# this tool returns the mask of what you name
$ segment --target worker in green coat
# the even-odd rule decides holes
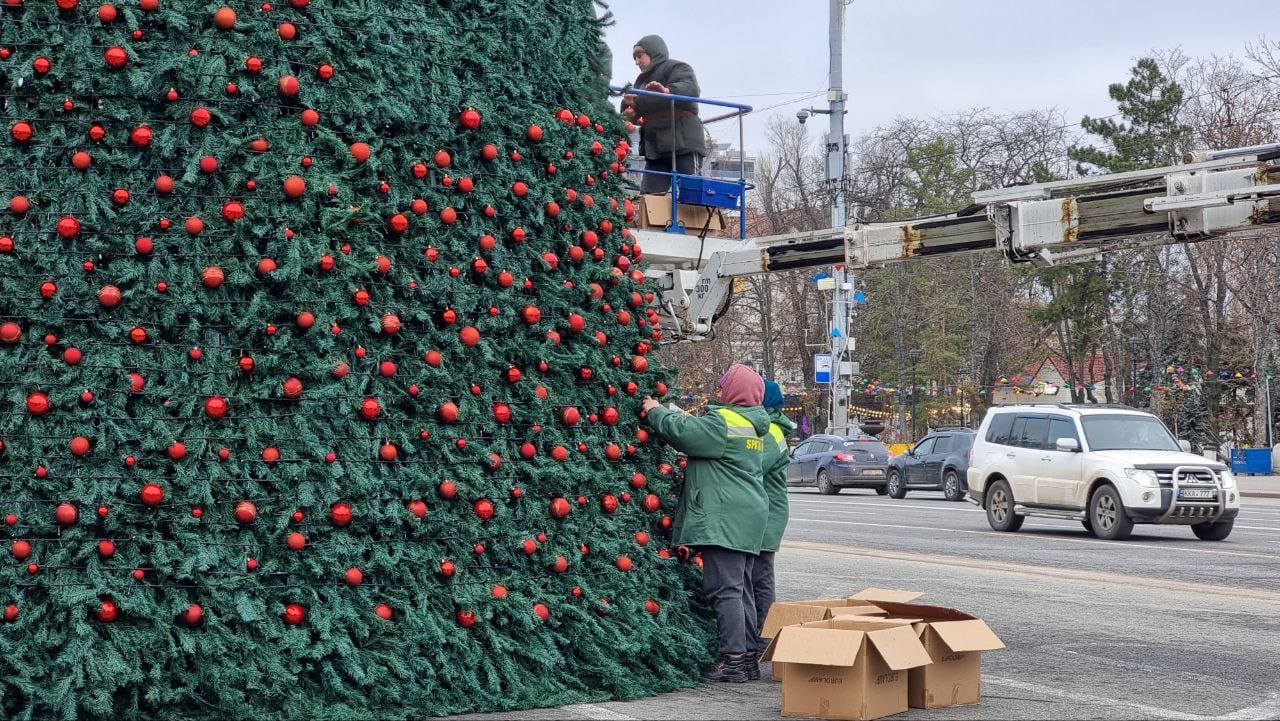
[[[762,407],[763,379],[746,365],[735,364],[719,379],[718,405],[712,405],[702,417],[667,409],[651,398],[645,398],[646,420],[658,436],[689,457],[674,522],[674,543],[695,548],[703,558],[703,590],[718,619],[719,653],[716,666],[702,675],[707,680],[741,682],[759,674],[755,659],[758,625],[751,582],[753,561],[760,550],[768,520],[768,503],[763,486],[762,463],[770,418]]]
[[[784,397],[778,384],[766,379],[764,386],[763,406],[770,418],[770,425],[764,441],[763,472],[764,486],[769,505],[768,519],[760,552],[753,563],[752,587],[758,622],[758,630],[762,629],[775,596],[774,557],[779,548],[788,521],[789,511],[786,479],[790,456],[787,437],[796,427],[782,412]],[[757,646],[754,650],[757,658],[767,644],[756,633]]]
[[[640,154],[646,158],[646,170],[694,175],[707,151],[705,130],[698,114],[698,104],[691,101],[671,101],[645,95],[625,93],[620,111],[628,119],[640,126]],[[696,76],[690,64],[669,58],[666,42],[659,35],[649,35],[640,39],[633,48],[633,58],[640,72],[632,86],[647,91],[691,97],[700,97],[700,90]],[[645,174],[641,186],[641,193],[663,193],[669,190],[672,181],[668,175]]]

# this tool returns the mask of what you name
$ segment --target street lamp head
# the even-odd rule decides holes
[[[917,348],[913,348],[907,351],[908,357],[914,362],[920,357],[921,353],[920,349]]]

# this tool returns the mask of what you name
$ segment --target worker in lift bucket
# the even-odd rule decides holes
[[[718,404],[711,405],[705,415],[695,416],[667,408],[648,396],[644,399],[645,420],[655,433],[689,458],[674,521],[673,543],[698,550],[703,560],[703,593],[716,614],[719,636],[717,665],[702,674],[704,680],[739,682],[760,678],[756,652],[759,646],[758,629],[752,582],[754,562],[761,549],[768,523],[769,506],[764,487],[763,462],[771,418],[762,406],[764,383],[760,376],[743,364],[735,364],[719,379]]]
[[[646,170],[692,175],[696,174],[707,151],[704,128],[699,116],[697,103],[689,101],[672,102],[666,99],[632,93],[624,93],[621,110],[625,117],[640,127],[640,153],[646,160]],[[666,43],[658,35],[649,35],[640,39],[633,48],[633,58],[640,72],[631,87],[659,93],[698,97],[700,90],[694,71],[689,64],[669,58]],[[671,176],[645,173],[641,186],[641,193],[662,193],[670,190]]]

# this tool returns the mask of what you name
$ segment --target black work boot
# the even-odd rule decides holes
[[[747,658],[745,662],[745,669],[748,681],[753,681],[761,679],[761,670],[759,664],[760,651],[747,652]]]
[[[748,680],[747,670],[748,653],[722,654],[717,658],[716,666],[701,673],[701,678],[705,681],[716,681],[736,683],[742,683]]]

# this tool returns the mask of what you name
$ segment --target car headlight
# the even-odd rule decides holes
[[[1230,489],[1235,487],[1235,480],[1231,470],[1225,470],[1220,472],[1220,477],[1223,488]]]
[[[1125,471],[1126,476],[1138,483],[1140,486],[1149,487],[1159,487],[1158,478],[1156,472],[1152,470],[1131,468],[1126,468]]]

